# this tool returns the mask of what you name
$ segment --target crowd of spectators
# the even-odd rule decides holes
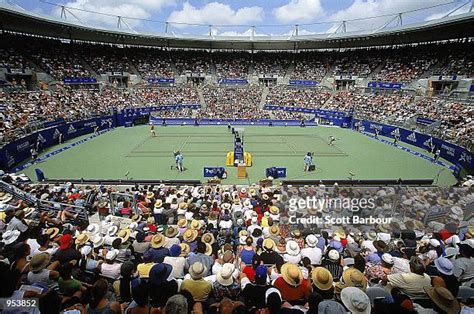
[[[289,58],[287,53],[280,53],[274,52],[266,53],[260,52],[254,54],[251,65],[253,69],[254,75],[272,76],[270,77],[277,76],[282,77],[286,75],[289,64],[291,59]]]
[[[93,76],[89,70],[85,66],[82,61],[78,51],[73,47],[60,47],[52,45],[54,46],[36,47],[28,52],[34,62],[42,69],[52,77],[62,81],[65,77],[78,78],[88,78]]]
[[[202,91],[206,104],[206,108],[200,111],[199,118],[218,119],[266,119],[270,118],[269,112],[260,108],[260,103],[262,95],[262,91],[260,87],[256,86],[236,87],[223,87],[205,86]]]
[[[154,48],[122,47],[103,45],[84,44],[65,40],[61,41],[3,34],[1,40],[3,44],[0,53],[0,67],[15,69],[29,68],[34,66],[26,61],[29,57],[43,70],[52,75],[56,79],[61,79],[67,76],[85,77],[112,72],[126,72],[135,74],[135,67],[143,79],[164,77],[169,78],[179,75],[211,75],[215,73],[217,77],[244,78],[249,74],[273,76],[284,76],[289,73],[292,79],[304,79],[320,81],[332,67],[332,75],[368,77],[381,64],[380,72],[374,74],[374,79],[379,81],[409,83],[431,69],[433,75],[463,75],[472,76],[474,66],[471,42],[434,44],[387,48],[356,49],[343,51],[308,51],[296,53],[280,52],[220,52],[173,50],[159,50]],[[292,63],[293,71],[287,72]]]
[[[248,69],[249,65],[247,53],[234,53],[230,54],[226,53],[214,53],[213,56],[214,63],[216,70],[216,76],[219,78],[247,78],[248,74]]]
[[[333,75],[338,76],[348,77],[355,76],[364,78],[369,76],[381,62],[382,58],[377,51],[367,50],[354,50],[350,51],[342,52],[335,60],[333,66]]]
[[[425,47],[421,46],[416,48],[410,47],[404,47],[392,50],[388,52],[384,59],[384,65],[380,71],[374,75],[374,80],[385,82],[395,82],[409,84],[413,80],[417,78],[421,78],[422,75],[433,67],[438,61],[439,56],[436,53],[436,51],[432,51],[429,46]]]
[[[172,53],[160,51],[140,51],[134,54],[131,60],[132,64],[134,64],[141,76],[144,80],[160,78],[173,78],[175,75],[172,65],[173,64],[171,58]]]
[[[313,114],[306,114],[298,112],[294,112],[281,110],[273,110],[275,111],[271,111],[272,117],[272,119],[283,120],[298,120],[296,121],[309,120],[314,119],[315,115]]]
[[[104,45],[100,46],[94,45],[86,45],[80,50],[84,57],[86,61],[97,74],[104,74],[118,72],[126,72],[131,73],[132,71],[130,64],[131,59],[134,54],[126,54],[127,50],[121,49],[117,49],[117,47],[110,46]]]
[[[110,88],[106,88],[101,91],[95,90],[76,90],[58,84],[58,88],[54,91],[0,93],[0,102],[2,105],[2,110],[0,113],[0,129],[2,133],[2,140],[7,142],[12,141],[37,129],[41,129],[42,123],[63,119],[66,121],[76,121],[97,116],[109,114],[111,108],[119,108],[134,107],[137,100],[127,91],[118,90]]]
[[[305,52],[297,55],[294,61],[294,66],[293,71],[291,75],[291,79],[302,80],[312,80],[320,82],[326,74],[330,65],[330,60],[325,60],[323,55],[319,53],[311,53]]]
[[[331,93],[328,91],[321,88],[299,88],[288,86],[280,86],[271,87],[269,91],[266,98],[266,104],[273,105],[290,107],[305,108],[311,108],[317,109],[323,106],[326,101],[331,97]]]
[[[40,200],[63,203],[58,210],[40,210],[2,191],[0,195],[0,264],[3,281],[0,290],[1,298],[38,298],[39,311],[52,314],[73,309],[83,313],[352,313],[471,313],[473,304],[474,259],[474,230],[471,219],[464,210],[474,199],[473,189],[464,188],[448,194],[440,190],[391,187],[363,190],[355,188],[314,186],[284,188],[272,186],[136,186],[132,187],[78,186],[69,183],[52,185],[27,185],[20,188]],[[289,199],[304,199],[308,196],[339,199],[350,197],[373,198],[375,206],[368,214],[379,219],[392,216],[390,222],[361,224],[323,223],[308,226],[291,224],[289,218],[292,212],[287,210]],[[309,209],[296,213],[301,218],[330,216],[336,218],[354,216],[352,210],[340,204],[316,209]],[[91,215],[88,220],[80,220],[77,212],[83,206]],[[123,194],[111,204],[109,195],[119,190]],[[358,216],[366,217],[368,213],[361,209]]]
[[[378,121],[400,125],[408,126],[406,123],[413,120],[417,117],[426,118],[440,122],[440,126],[436,128],[436,135],[448,140],[459,144],[465,147],[473,147],[473,129],[474,109],[471,105],[453,101],[448,101],[444,99],[436,98],[416,97],[412,94],[392,93],[378,93],[374,94],[370,93],[365,94],[352,91],[342,91],[334,95],[324,106],[325,109],[344,111],[348,112],[352,110],[361,117]]]
[[[6,48],[0,48],[0,68],[5,68],[18,70],[22,70],[29,67],[26,60],[23,56],[23,55],[17,52],[16,52],[14,48],[10,47],[7,48],[7,44],[1,46]]]
[[[183,75],[198,75],[202,76],[211,75],[213,71],[212,61],[209,53],[204,51],[174,51],[172,52],[174,64],[177,70],[178,74]]]
[[[198,104],[200,103],[198,94],[196,88],[186,85],[181,86],[166,87],[146,88],[134,89],[134,96],[140,101],[137,103],[139,106],[156,105],[165,105],[188,104]]]

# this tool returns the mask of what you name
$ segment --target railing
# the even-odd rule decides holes
[[[223,39],[237,38],[254,40],[263,39],[269,40],[274,39],[289,39],[306,38],[312,35],[322,35],[329,39],[338,34],[355,33],[361,33],[365,34],[413,25],[424,26],[432,21],[472,11],[471,0],[466,0],[462,2],[454,1],[427,6],[418,6],[411,10],[399,12],[391,12],[387,14],[350,19],[341,19],[321,21],[310,23],[261,25],[221,24],[208,24],[190,23],[186,20],[179,18],[173,21],[156,20],[131,16],[124,16],[88,10],[86,6],[79,5],[75,7],[50,2],[46,0],[39,0],[44,4],[52,6],[50,12],[56,12],[56,16],[46,17],[61,21],[88,27],[97,27],[114,31],[126,32],[134,35],[141,34],[157,34],[172,38]],[[45,17],[29,11],[22,9],[20,1],[10,0],[1,0],[0,4],[7,8],[31,14],[36,16]],[[263,10],[260,6],[255,8]]]
[[[51,211],[56,212],[66,210],[76,215],[76,219],[84,220],[88,220],[88,214],[86,208],[82,206],[73,205],[69,204],[38,199],[33,195],[22,190],[17,187],[2,180],[0,180],[0,190],[6,192],[10,194],[15,198],[22,200],[31,206],[35,206],[38,210],[43,211]]]

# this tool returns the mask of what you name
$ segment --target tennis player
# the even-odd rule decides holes
[[[183,162],[183,156],[180,151],[178,151],[175,157],[175,160],[177,168],[180,172],[184,171]]]
[[[304,170],[305,172],[310,170],[310,166],[313,164],[313,160],[312,155],[309,151],[305,156],[304,159]]]
[[[150,132],[152,136],[152,137],[156,137],[155,128],[154,124],[152,122],[150,125]]]

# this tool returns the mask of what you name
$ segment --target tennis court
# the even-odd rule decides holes
[[[434,179],[440,172],[438,184],[449,185],[456,183],[454,176],[446,169],[440,166],[392,146],[375,140],[351,130],[332,127],[288,127],[244,126],[244,149],[253,155],[253,166],[247,169],[248,179],[237,179],[235,167],[227,167],[228,179],[224,181],[229,184],[246,184],[256,182],[265,176],[265,168],[274,166],[287,168],[288,179],[347,179],[350,171],[355,174],[354,179]],[[47,178],[127,179],[194,179],[205,181],[203,174],[203,166],[225,166],[226,153],[233,150],[233,136],[226,126],[176,126],[156,127],[157,137],[151,137],[147,125],[130,128],[118,128],[92,139],[25,169],[26,174],[35,180],[34,169],[39,168],[43,170]],[[308,152],[314,152],[316,171],[309,173],[303,172],[303,157]],[[180,172],[170,167],[174,164],[173,152],[179,150],[183,153],[186,171]],[[327,144],[329,135],[338,139],[333,147]],[[41,153],[45,154],[62,147],[57,145]],[[61,145],[66,146],[81,139],[77,138]],[[412,150],[422,152],[417,147],[409,146]]]

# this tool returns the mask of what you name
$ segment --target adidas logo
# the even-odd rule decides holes
[[[407,140],[414,142],[415,142],[417,141],[416,136],[416,135],[413,131],[407,138]]]
[[[432,145],[432,139],[431,137],[422,144],[427,147],[431,147]]]
[[[399,128],[397,128],[393,130],[390,134],[393,136],[400,136],[400,132]]]
[[[37,140],[38,141],[42,142],[42,143],[46,142],[46,139],[40,134],[39,133]]]
[[[61,134],[59,130],[57,129],[55,129],[55,132],[53,134],[53,139],[55,139],[59,138],[59,137]]]
[[[72,124],[71,124],[68,129],[67,133],[70,134],[76,132],[76,130]]]

